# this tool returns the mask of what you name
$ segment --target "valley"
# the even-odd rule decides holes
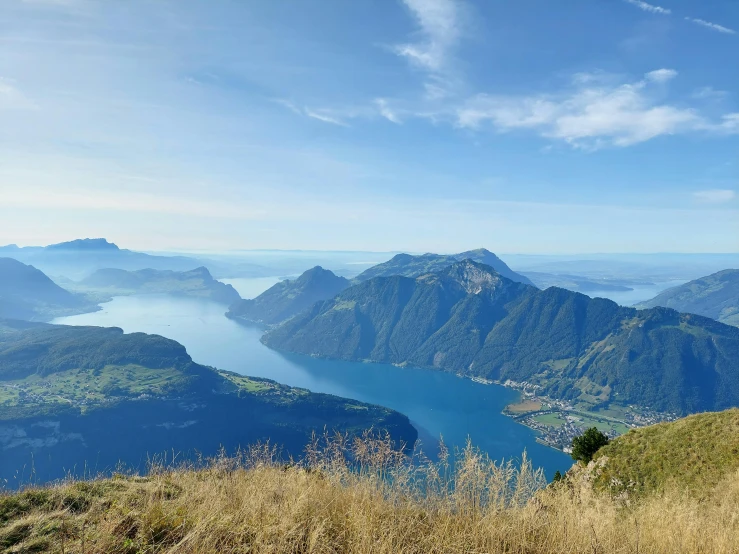
[[[256,325],[243,323],[224,317],[222,306],[206,300],[162,295],[118,297],[103,305],[99,312],[57,319],[55,323],[71,325],[96,325],[121,327],[127,332],[143,332],[164,335],[185,345],[189,354],[202,363],[237,373],[270,379],[291,386],[384,406],[407,415],[418,431],[423,451],[431,456],[437,455],[440,436],[450,449],[463,448],[468,438],[495,459],[519,459],[524,449],[538,467],[543,467],[549,477],[572,464],[570,458],[561,452],[536,441],[538,433],[502,414],[505,406],[519,400],[519,391],[499,385],[485,385],[447,373],[409,367],[318,359],[270,350],[259,341],[265,329]]]
[[[548,446],[570,453],[573,439],[583,434],[586,429],[595,427],[611,438],[618,437],[631,429],[676,420],[676,414],[659,413],[635,406],[622,406],[611,404],[597,411],[589,411],[587,406],[579,407],[569,402],[538,395],[529,391],[528,383],[517,383],[508,381],[503,385],[522,391],[522,398],[520,402],[506,406],[504,413],[519,423],[523,424],[539,433],[538,440]]]

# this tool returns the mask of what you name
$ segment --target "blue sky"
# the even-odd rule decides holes
[[[564,0],[465,0],[214,0],[204,1],[2,0],[0,7],[0,243],[43,244],[84,236],[102,236],[136,249],[280,248],[435,251],[455,251],[483,246],[500,253],[672,252],[738,252],[739,244],[739,3],[734,0]]]

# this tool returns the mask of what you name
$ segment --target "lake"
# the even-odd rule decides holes
[[[628,291],[590,291],[585,294],[591,297],[609,298],[620,305],[630,307],[638,303],[646,301],[651,299],[667,289],[681,285],[687,282],[686,280],[669,280],[671,281],[658,282],[646,285],[631,285],[632,290]]]
[[[224,317],[225,307],[206,300],[181,298],[164,295],[116,297],[98,312],[55,319],[54,323],[72,325],[116,326],[127,332],[142,332],[158,334],[182,343],[196,362],[247,375],[269,378],[282,383],[386,406],[406,414],[418,430],[425,452],[434,456],[440,435],[450,447],[463,447],[467,438],[495,459],[518,459],[525,450],[536,466],[542,467],[550,479],[556,470],[567,470],[572,464],[571,458],[561,452],[537,443],[535,432],[501,414],[502,408],[520,398],[516,391],[501,386],[479,384],[448,373],[412,368],[399,368],[391,365],[322,360],[297,355],[283,354],[269,349],[260,343],[262,329],[241,324]],[[242,294],[255,285],[243,283]]]

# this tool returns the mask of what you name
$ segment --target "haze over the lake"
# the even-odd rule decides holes
[[[673,0],[662,6],[640,1],[498,2],[459,0],[350,1],[244,2],[45,0],[4,0],[0,14],[0,243],[45,244],[98,235],[138,250],[263,248],[454,252],[484,245],[499,253],[674,252],[736,252],[739,248],[738,149],[739,2]]]

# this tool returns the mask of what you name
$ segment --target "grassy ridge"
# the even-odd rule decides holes
[[[406,416],[385,408],[283,385],[269,380],[238,375],[194,363],[181,344],[159,336],[140,333],[125,334],[118,328],[78,327],[6,323],[0,322],[0,484],[15,489],[32,479],[39,483],[56,479],[73,470],[76,476],[113,470],[119,463],[138,470],[145,469],[147,458],[177,451],[179,457],[211,456],[223,448],[232,453],[237,447],[268,439],[284,448],[283,455],[300,455],[315,430],[329,429],[352,434],[371,428],[388,431],[398,440],[413,445],[418,435]]]
[[[700,496],[711,490],[729,475],[739,472],[739,409],[732,409],[722,412],[697,414],[673,422],[659,424],[639,429],[633,429],[600,450],[596,456],[595,481],[597,486],[615,493],[625,491],[641,493],[664,489],[674,486]]]
[[[382,554],[518,553],[523,554],[578,553],[695,553],[736,552],[739,548],[739,519],[735,516],[739,495],[739,474],[728,475],[702,502],[674,491],[652,494],[628,505],[596,492],[581,482],[542,489],[541,475],[524,461],[519,468],[492,463],[471,447],[464,451],[454,472],[442,463],[419,462],[409,467],[382,441],[357,441],[349,447],[356,463],[350,472],[343,443],[339,439],[321,450],[310,450],[304,464],[285,466],[274,464],[270,449],[254,448],[237,459],[215,459],[204,469],[186,468],[155,472],[145,478],[119,476],[113,479],[72,483],[0,497],[0,547],[7,552],[98,552],[128,554],[144,552],[205,554],[247,552],[251,553]]]

